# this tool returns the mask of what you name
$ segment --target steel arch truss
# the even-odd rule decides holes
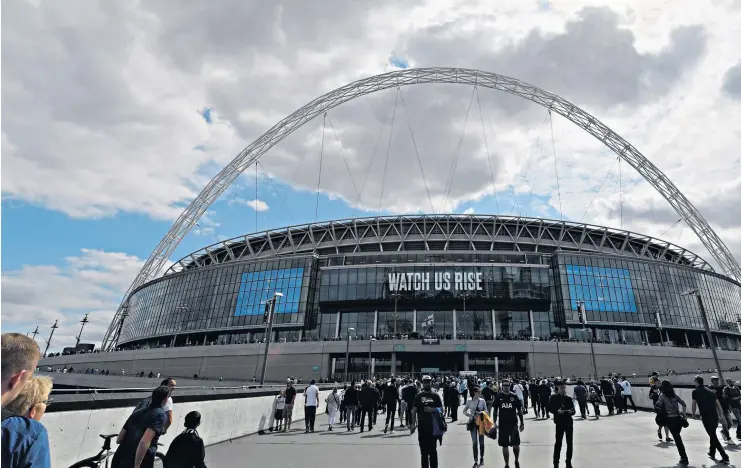
[[[208,208],[245,169],[276,144],[308,121],[347,101],[382,90],[425,83],[440,83],[461,84],[493,89],[522,97],[561,115],[574,123],[599,140],[632,166],[664,197],[696,234],[726,274],[741,280],[741,268],[726,246],[695,207],[662,172],[629,143],[593,116],[559,96],[523,81],[494,73],[468,69],[448,68],[421,68],[395,71],[362,79],[336,89],[315,99],[280,121],[243,150],[213,178],[179,217],[148,258],[127,292],[103,340],[103,348],[111,348],[112,336],[129,295],[133,289],[152,279],[160,273],[171,254]]]
[[[234,262],[302,254],[335,255],[365,253],[431,251],[437,252],[454,251],[481,252],[502,251],[548,253],[558,251],[589,252],[655,260],[712,271],[711,266],[697,255],[671,243],[627,231],[573,222],[523,217],[468,215],[410,215],[386,217],[356,218],[293,226],[232,238],[201,249],[182,258],[169,268],[166,274],[170,274]]]

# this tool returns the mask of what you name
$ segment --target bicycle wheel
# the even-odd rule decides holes
[[[164,468],[165,464],[165,455],[160,452],[156,452],[155,459],[154,458],[153,468]]]

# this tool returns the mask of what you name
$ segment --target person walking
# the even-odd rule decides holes
[[[350,385],[345,392],[344,401],[345,406],[346,410],[346,424],[348,432],[354,431],[356,418],[355,420],[356,408],[359,401],[359,397],[358,392],[356,389],[356,382],[352,381]]]
[[[328,430],[333,432],[333,426],[335,422],[336,416],[341,404],[340,398],[336,387],[334,387],[331,394],[327,395],[325,401],[327,405],[328,423],[329,426]]]
[[[449,403],[451,422],[457,422],[458,418],[458,410],[460,403],[460,395],[457,384],[451,381],[449,395],[450,399]]]
[[[304,392],[305,402],[305,422],[306,426],[305,433],[314,432],[316,414],[319,403],[319,389],[315,384],[315,380],[312,379],[309,385]]]
[[[390,384],[386,388],[383,396],[384,400],[383,401],[387,408],[385,428],[384,429],[384,434],[388,432],[389,428],[389,420],[390,422],[390,429],[392,434],[394,434],[394,423],[396,414],[397,404],[400,399],[398,389],[395,384],[395,379],[392,377]]]
[[[460,394],[463,398],[463,405],[465,405],[467,401],[468,395],[468,383],[466,378],[462,378],[459,385],[458,390]]]
[[[541,407],[541,413],[542,417],[546,419],[550,419],[548,407],[551,395],[551,389],[547,382],[544,378],[540,384],[538,389],[539,391],[539,400]]]
[[[599,419],[601,413],[600,410],[600,388],[593,379],[588,388],[588,398],[591,403],[592,404],[596,419]]]
[[[688,459],[681,435],[681,429],[687,425],[686,416],[686,404],[675,392],[671,384],[668,380],[664,380],[661,384],[661,394],[657,401],[655,408],[656,408],[657,416],[669,430],[674,438],[680,458],[679,465],[689,465]],[[672,440],[667,436],[667,442]],[[659,436],[661,433],[661,428],[659,428]],[[682,410],[678,410],[681,404]]]
[[[573,390],[573,394],[576,399],[578,403],[581,415],[581,419],[587,419],[586,415],[587,399],[587,389],[582,381],[578,380],[576,385]]]
[[[553,460],[554,468],[558,468],[560,460],[560,455],[564,434],[566,438],[566,468],[572,468],[573,444],[573,421],[572,417],[576,412],[574,406],[573,399],[566,395],[566,386],[564,381],[556,381],[557,393],[551,396],[549,403],[549,410],[554,416],[554,422],[556,426],[556,436],[553,455]]]
[[[662,429],[663,427],[667,442],[672,442],[673,440],[670,436],[669,429],[664,418],[659,413],[656,407],[661,394],[661,382],[658,377],[658,375],[652,375],[650,380],[649,397],[652,401],[654,406],[654,410],[657,414],[655,421],[658,427],[657,434],[659,440],[662,440]]]
[[[617,378],[613,378],[611,381],[614,389],[614,403],[617,415],[623,414],[624,407],[625,405],[623,397],[623,387],[619,383]]]
[[[535,418],[538,419],[541,415],[540,409],[539,394],[539,390],[537,382],[533,379],[529,384],[529,393],[531,397],[531,406],[533,407],[535,414]]]
[[[401,399],[405,402],[406,406],[405,418],[407,425],[411,427],[412,422],[411,414],[413,407],[415,398],[418,392],[417,387],[415,381],[410,381],[408,385],[402,389],[401,394]]]
[[[600,380],[600,385],[604,399],[608,409],[608,415],[614,415],[614,400],[615,390],[611,381],[604,377]]]
[[[366,414],[368,417],[368,431],[372,430],[373,426],[373,411],[376,405],[376,401],[377,399],[375,390],[371,386],[371,381],[367,381],[362,384],[359,398],[359,402],[361,409],[359,423],[361,433],[364,432]]]
[[[736,438],[741,440],[741,390],[739,387],[741,382],[737,381],[735,383],[728,377],[727,382],[728,384],[724,390],[724,396],[729,406],[730,411],[732,412],[736,420]]]
[[[729,458],[719,441],[716,433],[719,421],[719,412],[721,408],[714,391],[705,387],[703,378],[698,375],[694,380],[696,387],[692,393],[692,415],[695,419],[696,411],[699,408],[701,420],[706,431],[709,437],[710,447],[708,454],[710,458],[715,459],[716,450],[720,455],[722,464],[729,464]]]
[[[340,394],[340,396],[339,423],[342,424],[344,422],[346,413],[345,401],[344,400],[345,393],[347,389],[347,385],[345,384]]]
[[[491,412],[491,410],[495,395],[496,394],[494,390],[493,385],[491,381],[487,379],[484,386],[481,390],[481,394],[485,401],[487,406],[487,412]]]
[[[478,430],[481,423],[479,416],[487,411],[487,406],[485,401],[481,396],[481,389],[476,386],[473,389],[474,396],[466,404],[463,410],[463,414],[469,418],[466,427],[470,433],[472,441],[474,463],[472,468],[477,468],[481,459],[481,465],[483,465],[485,448],[484,446],[485,440],[485,436]]]
[[[711,378],[711,384],[708,388],[714,392],[721,408],[719,411],[718,418],[722,426],[722,435],[726,442],[730,442],[731,440],[729,427],[731,427],[730,414],[728,403],[725,397],[725,385],[720,381],[718,377],[714,375]]]
[[[620,384],[624,392],[622,392],[624,401],[623,405],[626,412],[627,412],[627,403],[629,399],[635,414],[637,411],[636,406],[632,397],[632,388],[630,382],[623,376],[620,381]]]
[[[504,460],[505,464],[505,468],[509,468],[509,448],[511,445],[515,458],[515,468],[520,468],[519,460],[520,448],[520,439],[519,432],[524,431],[524,423],[521,399],[514,393],[510,391],[511,385],[507,380],[501,382],[501,391],[496,397],[492,407],[492,420],[497,424],[498,434],[498,443],[502,450]],[[519,417],[519,428],[517,422]]]
[[[417,394],[413,403],[412,416],[410,429],[413,434],[416,430],[418,434],[418,443],[420,448],[421,462],[421,468],[438,468],[437,443],[437,438],[433,433],[433,418],[432,413],[442,407],[442,402],[439,395],[432,391],[432,378],[426,375],[422,377],[422,391]]]

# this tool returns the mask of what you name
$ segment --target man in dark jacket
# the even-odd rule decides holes
[[[532,406],[535,412],[536,419],[540,417],[539,393],[538,385],[535,380],[532,380],[529,385],[529,392],[531,399]]]
[[[613,385],[611,381],[603,377],[600,382],[600,385],[604,399],[608,408],[608,415],[614,415],[614,399],[613,401],[614,393],[614,389]]]
[[[574,397],[577,399],[579,406],[582,419],[586,419],[587,401],[587,390],[583,382],[579,380],[573,390]]]
[[[558,468],[563,437],[565,434],[567,447],[566,452],[566,468],[573,468],[571,463],[573,452],[573,421],[572,417],[576,412],[574,406],[573,399],[566,394],[566,386],[564,381],[559,381],[556,383],[557,393],[551,396],[549,403],[549,410],[554,416],[554,420],[556,427],[556,438],[554,447],[553,460],[554,468]]]
[[[368,417],[368,431],[372,430],[373,426],[373,414],[377,399],[375,389],[371,387],[370,381],[363,383],[360,394],[360,402],[361,409],[360,424],[360,432],[364,432],[365,420],[366,414]]]
[[[389,428],[389,419],[391,424],[391,433],[394,434],[394,426],[397,404],[400,400],[399,393],[395,383],[395,379],[392,378],[390,384],[385,387],[383,394],[383,401],[386,406],[386,422],[384,430],[384,433],[387,433]]]
[[[355,417],[355,411],[357,407],[359,399],[358,393],[356,389],[356,384],[353,380],[350,385],[345,392],[343,401],[345,405],[347,414],[347,419],[346,423],[348,432],[354,430],[356,420]]]
[[[551,395],[551,389],[546,380],[543,380],[539,386],[539,400],[541,407],[541,412],[542,416],[546,419],[550,419],[549,415],[548,406]]]
[[[407,425],[411,425],[411,413],[413,408],[414,400],[417,394],[417,387],[413,381],[401,389],[401,399],[407,403],[406,407],[405,418]]]
[[[457,421],[458,408],[460,403],[460,396],[458,388],[455,382],[451,382],[449,392],[448,394],[449,398],[448,407],[450,411],[450,415],[452,423]]]
[[[616,378],[613,378],[612,381],[613,388],[615,389],[614,397],[614,401],[615,407],[617,411],[617,414],[622,414],[624,409],[623,387],[621,386]],[[627,414],[627,407],[625,407],[625,411]]]

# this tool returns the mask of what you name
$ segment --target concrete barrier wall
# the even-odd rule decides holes
[[[188,412],[196,410],[202,414],[202,422],[198,430],[206,445],[227,441],[269,429],[273,423],[275,397],[271,396],[182,403],[176,403],[173,412],[173,423],[168,432],[158,440],[165,445],[158,450],[165,453],[169,445],[176,436],[184,430],[183,419]],[[42,420],[49,434],[52,466],[59,467],[69,466],[79,460],[94,455],[99,451],[103,441],[98,435],[118,433],[132,412],[133,408],[114,408],[110,409],[47,413]],[[298,394],[293,412],[294,427],[304,428],[304,395]],[[324,400],[330,391],[321,391],[318,412],[324,413]]]
[[[202,377],[249,381],[259,372],[263,362],[264,344],[242,344],[238,345],[206,346],[154,349],[62,356],[43,359],[39,366],[109,369],[111,373],[131,375],[142,371],[147,375],[150,371],[179,377],[197,374]],[[406,353],[436,352],[441,353],[486,353],[492,355],[527,355],[528,372],[533,376],[586,376],[594,372],[589,343],[556,342],[491,340],[484,341],[443,340],[439,346],[423,346],[419,340],[382,340],[373,342],[372,351],[374,355],[396,353],[396,361],[404,361]],[[680,373],[716,367],[710,350],[649,346],[638,346],[611,344],[594,344],[594,352],[599,376],[612,373],[647,375],[652,371],[665,371],[671,368]],[[273,382],[284,382],[289,375],[307,381],[331,375],[331,356],[344,357],[347,343],[342,341],[278,343],[271,345],[267,369],[267,380]],[[727,369],[741,364],[741,352],[718,351],[721,367]],[[367,356],[370,348],[369,341],[350,341],[349,351],[353,354]]]

